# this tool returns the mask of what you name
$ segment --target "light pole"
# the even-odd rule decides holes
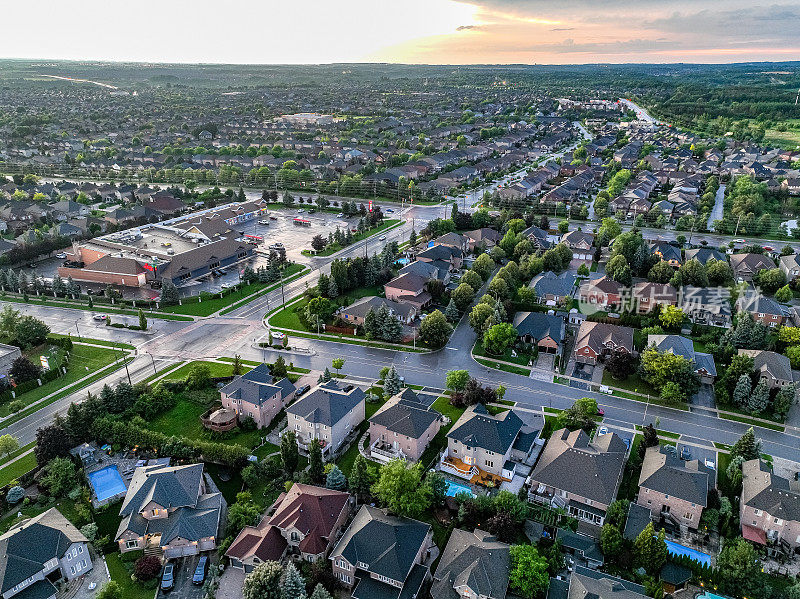
[[[155,374],[157,375],[157,370],[155,364],[153,355],[148,351],[146,353],[151,357],[152,365],[153,365],[154,373]]]
[[[81,338],[78,326],[78,321],[76,318],[75,324],[76,330],[78,337],[78,338],[80,342]]]

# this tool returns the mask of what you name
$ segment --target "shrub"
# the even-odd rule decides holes
[[[25,492],[22,487],[17,485],[10,488],[6,496],[6,501],[10,504],[14,504],[18,503],[23,499]]]
[[[134,575],[137,580],[145,582],[154,579],[159,575],[161,568],[161,561],[157,556],[149,555],[140,557],[135,563],[134,568]]]
[[[97,524],[93,523],[89,523],[80,528],[80,532],[91,542],[95,540],[97,535],[98,529]]]

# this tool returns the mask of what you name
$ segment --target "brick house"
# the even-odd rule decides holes
[[[616,307],[621,306],[624,294],[624,286],[606,275],[596,279],[586,281],[580,286],[579,295],[581,303],[597,307],[598,309],[603,310]]]
[[[697,530],[703,510],[707,504],[708,491],[713,487],[713,479],[709,470],[698,460],[683,461],[678,457],[667,452],[663,446],[647,447],[639,480],[638,504],[649,509],[653,520],[663,518],[682,528]]]
[[[433,298],[426,288],[427,280],[415,274],[409,273],[405,273],[396,277],[384,285],[384,294],[387,299],[395,302],[411,304],[419,312],[431,303]]]
[[[737,354],[751,356],[754,362],[754,370],[758,376],[759,380],[764,380],[771,389],[784,387],[796,381],[795,371],[793,371],[788,357],[782,354],[765,350],[754,350],[740,349]]]
[[[759,459],[744,462],[742,466],[743,476],[740,515],[743,536],[752,542],[778,549],[786,553],[800,553],[800,486],[796,480],[788,480],[771,472],[770,465]]]
[[[287,377],[274,382],[269,367],[265,362],[245,374],[236,378],[221,389],[220,394],[223,408],[234,411],[240,420],[249,417],[253,418],[258,428],[263,428],[268,426],[279,412],[295,398],[296,389],[294,385]]]
[[[370,456],[382,463],[398,458],[416,462],[420,459],[428,445],[438,432],[442,423],[442,416],[431,407],[429,402],[421,400],[413,390],[406,388],[402,392],[391,398],[369,419]]]
[[[672,285],[647,282],[641,282],[633,285],[632,295],[638,314],[643,314],[651,312],[656,306],[677,305],[678,297],[678,292]]]
[[[540,352],[560,354],[566,331],[564,317],[538,312],[517,312],[514,317],[513,325],[517,332],[519,338],[522,342],[536,345]]]
[[[576,361],[594,365],[599,361],[603,361],[613,353],[622,352],[634,354],[633,337],[633,328],[589,321],[583,321],[576,337],[574,352]]]
[[[771,328],[779,327],[787,318],[787,311],[776,301],[772,298],[763,295],[750,289],[748,292],[743,293],[737,298],[736,307],[738,311],[750,313],[754,320]]]
[[[432,525],[408,518],[390,515],[379,508],[363,505],[337,544],[330,556],[334,576],[350,591],[353,599],[371,599],[375,597],[394,599],[419,596],[422,585],[430,579],[430,572],[426,562],[433,546]]]
[[[746,253],[734,254],[728,257],[735,277],[738,282],[750,282],[759,271],[765,269],[769,270],[776,268],[774,261],[767,256],[760,254]]]

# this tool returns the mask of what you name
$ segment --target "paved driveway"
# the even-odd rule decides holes
[[[715,406],[715,398],[713,386],[708,384],[702,384],[698,391],[691,399],[691,404],[696,406],[714,408]]]
[[[165,593],[159,589],[155,599],[202,599],[203,595],[203,589],[202,585],[196,585],[192,584],[192,577],[200,557],[198,555],[175,559],[170,561],[175,567],[174,575],[175,585],[171,591]]]

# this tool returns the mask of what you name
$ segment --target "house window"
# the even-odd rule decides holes
[[[485,460],[485,465],[488,467],[493,467],[493,462],[488,460]]]
[[[340,573],[339,575],[341,580],[347,584],[350,584],[351,580],[350,576],[345,574]]]
[[[757,516],[761,516],[763,512],[762,511],[758,509],[754,509],[754,514]]]
[[[138,540],[133,539],[135,540],[127,540],[125,544],[127,550],[128,549],[134,549],[138,547]]]

